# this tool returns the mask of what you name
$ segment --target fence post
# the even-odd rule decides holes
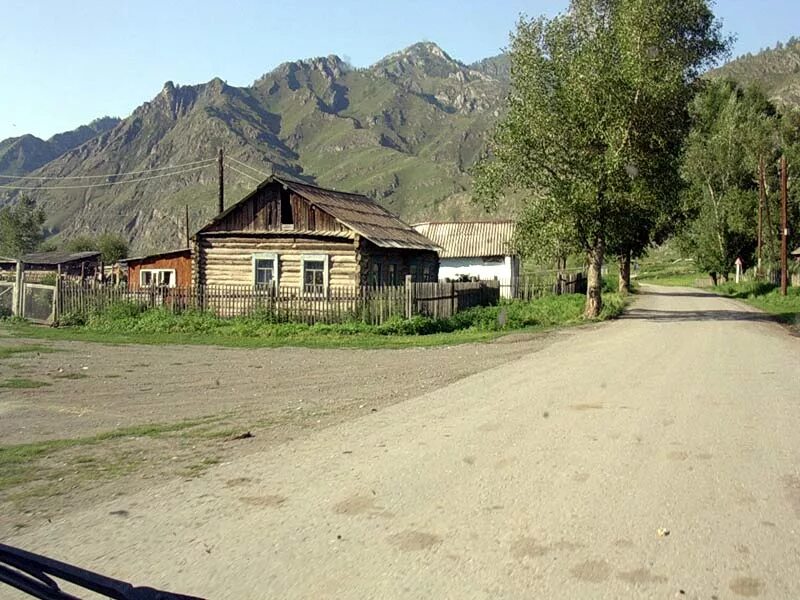
[[[61,267],[59,264],[58,269],[58,273],[56,278],[55,295],[54,301],[53,322],[57,324],[59,322],[61,314],[61,298],[62,286],[61,271]]]
[[[22,291],[24,266],[21,261],[17,260],[16,263],[15,284],[12,290],[12,316],[22,316],[21,304],[24,296]]]
[[[411,319],[413,315],[413,306],[414,300],[413,283],[412,278],[410,274],[405,276],[405,319]]]

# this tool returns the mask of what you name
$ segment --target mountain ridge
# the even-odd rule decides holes
[[[443,220],[485,216],[471,200],[471,168],[484,152],[488,136],[501,115],[510,82],[510,62],[504,53],[465,65],[432,42],[419,42],[363,67],[355,68],[335,54],[283,62],[245,86],[234,86],[217,77],[205,83],[178,85],[168,80],[156,94],[123,119],[102,120],[45,140],[27,136],[0,141],[0,175],[33,175],[37,177],[93,176],[161,168],[209,159],[207,165],[175,170],[176,175],[105,187],[69,190],[37,190],[31,193],[48,212],[47,229],[61,240],[80,233],[118,232],[128,237],[136,253],[174,246],[182,240],[184,207],[189,205],[192,230],[198,228],[216,212],[217,172],[211,160],[222,147],[227,155],[251,166],[251,171],[232,162],[226,170],[226,205],[247,193],[262,178],[274,173],[337,189],[365,193],[408,221]],[[760,82],[774,99],[789,105],[800,104],[800,42],[793,38],[784,46],[752,56],[742,56],[711,72],[710,76],[736,76],[745,83]],[[508,200],[494,217],[512,217],[515,204]],[[12,198],[13,194],[0,195],[0,204]]]

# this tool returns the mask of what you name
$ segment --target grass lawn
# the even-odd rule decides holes
[[[13,377],[2,381],[0,381],[0,388],[19,389],[33,389],[52,385],[45,382],[37,381],[25,378]]]
[[[771,284],[759,282],[748,282],[739,284],[729,283],[718,286],[713,290],[722,295],[742,300],[751,305],[772,315],[780,322],[791,325],[800,326],[800,288],[794,287],[789,287],[787,296],[781,296],[779,288]]]
[[[0,492],[16,485],[36,480],[40,475],[33,466],[39,461],[51,455],[72,448],[96,446],[108,441],[130,438],[173,436],[195,436],[203,438],[212,437],[215,431],[208,429],[218,421],[220,417],[206,417],[197,419],[180,421],[175,423],[159,423],[123,428],[83,438],[59,439],[23,444],[0,446]],[[68,473],[69,469],[61,465],[53,477],[60,477]]]
[[[227,347],[266,348],[289,346],[315,348],[389,348],[422,347],[490,341],[510,332],[469,330],[423,335],[382,335],[374,333],[344,333],[330,332],[322,334],[313,330],[274,336],[233,336],[225,332],[190,333],[174,332],[141,332],[129,333],[96,331],[75,327],[53,328],[29,324],[16,324],[12,326],[0,326],[13,335],[23,338],[57,341],[79,341],[112,344],[134,344],[157,345],[171,344],[184,345],[210,345]],[[529,331],[542,330],[546,327],[528,327]]]
[[[235,347],[276,347],[289,346],[323,348],[394,348],[447,345],[490,341],[510,332],[532,332],[585,323],[582,315],[585,299],[583,295],[548,296],[529,302],[514,302],[494,306],[469,309],[447,319],[416,317],[406,320],[397,319],[378,326],[357,322],[334,325],[317,324],[275,323],[264,317],[221,319],[206,313],[187,313],[176,315],[160,310],[141,311],[132,306],[116,306],[105,312],[91,317],[83,324],[69,327],[51,328],[16,322],[9,322],[0,326],[13,336],[33,339],[81,341],[115,344],[202,344]],[[607,293],[604,297],[606,307],[600,320],[617,317],[624,308],[625,302],[619,295]]]

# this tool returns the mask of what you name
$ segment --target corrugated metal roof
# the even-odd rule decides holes
[[[441,248],[439,254],[441,258],[460,258],[473,257],[504,256],[512,254],[511,243],[515,229],[514,221],[474,221],[472,222],[434,222],[420,223],[413,226],[417,231],[431,240]]]
[[[273,176],[261,183],[256,190],[215,217],[210,224],[200,230],[201,234],[211,225],[221,221],[239,205],[247,200],[262,187],[274,181],[293,191],[332,216],[343,225],[381,248],[413,249],[437,251],[438,247],[428,239],[373,200],[365,195],[335,191],[288,179]],[[316,232],[307,232],[311,235],[320,235]],[[339,237],[348,237],[339,232]]]
[[[101,253],[96,251],[90,251],[73,253],[60,251],[47,252],[35,253],[22,256],[20,260],[24,263],[34,265],[53,265],[64,264],[84,260],[99,258]]]

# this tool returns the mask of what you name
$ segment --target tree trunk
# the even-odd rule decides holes
[[[602,269],[604,254],[604,244],[602,239],[598,239],[595,244],[595,247],[589,251],[587,255],[588,263],[587,286],[587,295],[584,316],[590,319],[598,318],[602,309]]]
[[[619,257],[619,274],[618,291],[622,294],[629,294],[631,290],[631,253],[629,250]]]
[[[718,277],[716,272],[712,272],[708,275],[710,275],[712,282],[713,286],[716,286],[718,283]]]

